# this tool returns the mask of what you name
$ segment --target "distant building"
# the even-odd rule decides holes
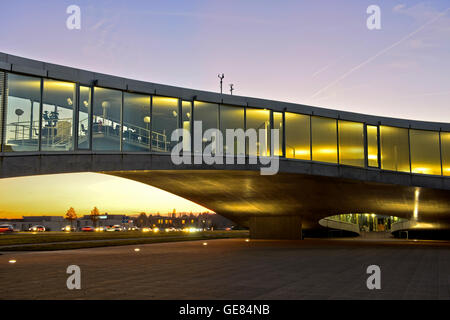
[[[6,219],[0,220],[0,224],[9,224],[13,226],[14,230],[21,231],[28,231],[29,228],[36,225],[41,225],[45,227],[47,231],[59,231],[66,226],[72,224],[62,216],[25,216],[21,219]],[[106,214],[98,216],[97,226],[124,225],[128,226],[134,224],[131,218],[125,215],[113,215]],[[78,229],[85,226],[91,226],[94,224],[90,218],[90,215],[85,215],[73,222],[73,226]]]

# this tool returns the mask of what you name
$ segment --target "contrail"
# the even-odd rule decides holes
[[[320,94],[324,91],[333,86],[348,76],[355,71],[359,69],[385,53],[391,49],[395,47],[404,41],[410,38],[422,30],[427,26],[435,22],[445,15],[450,8],[449,6],[446,10],[439,14],[433,19],[429,21],[417,29],[393,44],[380,51],[376,54],[358,65],[354,67],[338,78],[321,89],[311,96],[310,98],[314,98]]]

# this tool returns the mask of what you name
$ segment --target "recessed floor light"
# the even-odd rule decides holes
[[[9,263],[13,264],[17,262],[16,261],[15,259],[11,259],[10,261],[9,259]]]
[[[135,252],[139,252],[141,250],[139,248],[135,248],[134,250]]]

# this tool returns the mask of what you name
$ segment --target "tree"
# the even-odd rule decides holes
[[[90,218],[95,228],[97,226],[97,222],[99,218],[100,212],[97,207],[94,207],[93,210],[91,210]]]
[[[77,216],[75,211],[73,207],[70,207],[67,211],[65,217],[66,220],[70,221],[70,224],[72,228],[73,226],[73,221],[77,220]]]
[[[138,227],[144,227],[148,225],[148,218],[145,212],[144,212],[140,213],[140,214],[137,219],[137,223],[136,223]]]

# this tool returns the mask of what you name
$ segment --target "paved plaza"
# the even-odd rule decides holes
[[[275,241],[235,239],[221,240],[195,241],[47,252],[4,252],[0,257],[0,280],[2,284],[0,299],[450,299],[450,242],[428,241],[407,241],[387,239],[349,239],[333,240],[321,239],[298,241]],[[70,265],[78,265],[81,269],[81,290],[68,290],[66,286],[67,275],[66,268]],[[375,264],[381,268],[381,290],[368,290],[366,284],[367,277],[366,268]],[[10,263],[14,258],[17,263]]]

